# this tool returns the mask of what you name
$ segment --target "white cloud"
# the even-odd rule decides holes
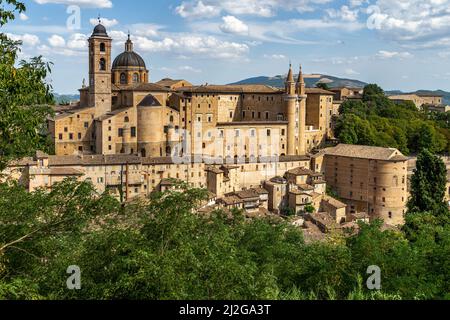
[[[212,17],[216,16],[220,14],[220,8],[212,5],[205,5],[201,0],[196,2],[182,2],[180,6],[176,7],[175,12],[184,18],[191,18],[208,17]]]
[[[261,44],[261,42],[270,42],[288,44],[305,45],[318,44],[323,43],[319,38],[310,40],[297,39],[298,34],[320,30],[339,30],[351,32],[362,29],[366,26],[358,22],[352,22],[337,20],[332,21],[324,19],[292,19],[290,20],[277,20],[268,22],[256,23],[248,23],[249,30],[247,36],[257,42],[246,42],[251,46]],[[208,34],[222,34],[221,25],[218,23],[199,21],[190,24],[191,29],[196,32],[200,32]]]
[[[344,21],[354,22],[358,20],[358,15],[359,11],[358,9],[354,10],[350,9],[348,6],[344,5],[338,10],[334,9],[330,9],[326,10],[326,11],[330,18],[336,18],[340,19]]]
[[[25,21],[29,19],[29,17],[24,13],[20,13],[19,16],[20,20]]]
[[[379,58],[385,59],[398,58],[402,59],[406,58],[410,58],[414,56],[411,53],[407,52],[388,51],[384,50],[381,50],[375,55]]]
[[[178,70],[185,72],[201,73],[202,71],[199,69],[194,68],[190,66],[182,66],[178,68],[180,69]]]
[[[152,37],[158,37],[161,32],[161,30],[165,28],[164,26],[156,24],[141,23],[139,24],[135,24],[131,25],[131,30],[132,36],[135,35],[139,36]]]
[[[54,55],[71,56],[77,56],[82,57],[80,56],[85,56],[85,52],[81,51],[73,50],[63,47],[50,47],[46,45],[42,45],[37,47],[38,52],[43,55],[47,57],[54,56]]]
[[[152,40],[142,36],[135,37],[135,47],[139,50],[147,52],[170,52],[176,55],[202,57],[229,59],[239,58],[245,55],[249,52],[249,45],[235,42],[224,41],[215,37],[210,36],[183,34],[172,34],[160,40]]]
[[[8,33],[7,36],[11,39],[15,41],[22,41],[23,45],[25,46],[34,47],[40,43],[40,40],[38,36],[31,34],[26,33],[21,35],[13,34]]]
[[[118,24],[119,23],[118,20],[114,19],[101,18],[101,24],[108,28],[112,27]],[[90,24],[94,26],[96,26],[98,23],[98,18],[91,18],[90,20]]]
[[[184,18],[209,18],[218,16],[222,12],[226,12],[233,15],[252,15],[262,17],[272,17],[280,10],[304,12],[309,11],[314,11],[317,6],[331,2],[333,0],[190,0],[188,1],[182,1],[180,5],[176,7],[175,12]]]
[[[41,4],[53,4],[72,5],[76,5],[81,7],[94,8],[112,8],[112,2],[109,0],[34,0],[36,3]]]
[[[415,42],[422,43],[436,40],[449,34],[450,32],[450,0],[376,0],[376,5],[368,8],[369,19],[368,26],[380,33],[383,37],[403,43],[408,43]]]
[[[88,38],[89,37],[84,34],[78,33],[74,33],[76,34],[72,34],[67,42],[67,46],[69,49],[80,50],[86,50],[87,46],[88,46],[87,42]]]
[[[50,45],[50,46],[55,47],[65,47],[66,43],[65,39],[62,37],[58,35],[52,35],[49,39],[48,37],[48,41]]]
[[[281,60],[285,60],[286,58],[286,56],[282,54],[274,54],[270,55],[264,54],[264,58],[268,59]]]
[[[220,27],[220,29],[225,33],[240,34],[248,34],[249,32],[249,27],[242,21],[233,16],[226,16],[222,18],[223,22],[223,23]]]
[[[357,75],[361,74],[360,73],[350,68],[349,68],[344,71],[346,75],[352,76]]]
[[[366,3],[368,3],[368,0],[350,0],[349,3],[350,7],[358,7]]]

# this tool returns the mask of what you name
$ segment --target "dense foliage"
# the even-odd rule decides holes
[[[192,189],[181,182],[178,189],[154,194],[148,199],[122,206],[109,196],[96,194],[91,185],[67,180],[49,192],[39,191],[30,194],[17,185],[0,185],[0,299],[318,299],[380,299],[449,298],[450,272],[450,225],[429,221],[417,222],[405,233],[398,231],[381,231],[381,221],[362,226],[359,234],[338,240],[305,244],[301,230],[280,219],[266,218],[246,220],[240,212],[225,213],[217,210],[210,215],[197,214],[196,210],[205,199],[206,191],[199,189]],[[365,288],[366,269],[371,265],[378,265],[382,271],[382,292],[372,292]],[[67,267],[75,264],[81,268],[82,290],[68,290],[66,286]]]
[[[5,33],[0,33],[0,153],[0,170],[4,169],[8,161],[15,158],[29,155],[36,149],[48,149],[48,136],[46,132],[46,119],[52,112],[48,106],[53,100],[50,85],[45,81],[50,69],[50,64],[43,61],[42,57],[36,57],[28,61],[22,60],[18,62],[18,53],[20,49],[20,41],[14,41],[8,38]],[[0,27],[15,17],[14,12],[23,12],[25,8],[22,2],[12,0],[0,0]]]
[[[336,127],[336,135],[342,143],[399,148],[398,149],[405,154],[416,154],[425,148],[435,153],[448,153],[450,149],[450,140],[449,115],[423,112],[419,111],[412,102],[395,103],[386,96],[381,88],[376,85],[368,85],[364,90],[362,101],[354,100],[345,101],[340,108],[341,116],[338,120]]]

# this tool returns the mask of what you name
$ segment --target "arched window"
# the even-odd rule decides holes
[[[133,83],[139,83],[139,74],[138,73],[134,73],[133,76]]]
[[[125,73],[121,73],[120,78],[120,83],[123,84],[127,84],[127,78]]]
[[[102,71],[106,71],[106,60],[103,58],[101,58],[99,62],[99,70]]]
[[[170,146],[167,146],[166,149],[166,155],[171,155],[171,151],[172,151]]]
[[[129,122],[129,118],[127,115],[124,119],[124,122],[127,123]]]
[[[397,187],[399,182],[398,181],[398,177],[396,176],[393,177],[393,182],[394,186],[396,186]]]
[[[146,157],[146,149],[144,148],[142,149],[141,150],[141,155],[142,157]]]
[[[106,50],[106,48],[105,43],[100,43],[100,52],[105,52]]]
[[[169,120],[171,124],[172,123],[174,122],[174,117],[172,116],[171,115]]]

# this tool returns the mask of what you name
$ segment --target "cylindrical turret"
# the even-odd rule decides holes
[[[302,70],[302,66],[300,66],[299,76],[298,79],[296,89],[298,95],[299,117],[298,121],[299,125],[299,132],[298,153],[300,155],[306,155],[306,100],[307,98],[304,78]]]
[[[294,78],[293,77],[292,67],[290,64],[290,67],[285,85],[286,93],[284,97],[284,101],[288,123],[287,132],[287,155],[296,155],[296,114],[297,94],[296,94]]]

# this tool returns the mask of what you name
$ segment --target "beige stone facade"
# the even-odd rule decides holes
[[[397,102],[408,101],[410,101],[414,103],[418,109],[420,109],[425,105],[439,106],[443,104],[443,97],[438,95],[416,94],[402,94],[400,95],[395,95],[389,96],[389,100],[390,99]]]
[[[391,224],[402,223],[406,200],[406,160],[398,150],[392,149],[340,145],[335,148],[326,149],[310,157],[309,153],[315,149],[320,149],[327,139],[333,139],[333,118],[337,113],[332,92],[320,89],[306,89],[302,71],[295,82],[291,67],[283,90],[264,85],[214,85],[194,86],[185,80],[164,79],[155,84],[149,82],[149,73],[142,58],[134,52],[130,36],[125,45],[125,51],[111,63],[111,40],[103,26],[98,25],[89,41],[89,86],[80,89],[80,103],[76,106],[62,110],[48,124],[55,143],[56,155],[37,154],[34,158],[23,159],[7,168],[6,176],[18,181],[31,191],[41,188],[51,189],[53,185],[69,177],[91,181],[98,192],[109,192],[122,201],[129,201],[137,197],[147,196],[155,190],[163,190],[173,187],[173,179],[185,181],[194,187],[207,189],[210,193],[210,205],[281,214],[288,211],[303,216],[306,210],[314,207],[314,214],[339,224],[352,221],[354,213],[366,212],[372,217],[379,217]],[[336,190],[342,202],[327,195],[327,184]]]
[[[80,103],[72,108],[62,110],[48,123],[55,145],[56,155],[101,154],[105,155],[126,154],[147,157],[177,156],[195,154],[220,158],[248,158],[269,156],[304,155],[312,149],[319,147],[332,135],[330,116],[333,112],[332,93],[318,89],[306,89],[302,71],[295,82],[291,67],[284,90],[264,85],[212,85],[194,86],[186,80],[164,79],[156,83],[150,83],[150,74],[143,59],[136,53],[130,35],[125,44],[125,51],[112,61],[111,56],[112,40],[102,25],[98,25],[89,39],[89,85],[80,88]]]
[[[313,157],[312,166],[316,171],[324,173],[328,184],[347,205],[347,214],[352,214],[362,212],[368,213],[371,218],[380,218],[389,224],[394,225],[403,224],[408,194],[407,187],[408,164],[407,159],[397,149],[340,144],[336,147],[325,149]]]

